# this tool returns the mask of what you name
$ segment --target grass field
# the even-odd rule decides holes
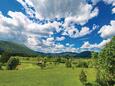
[[[20,70],[1,70],[0,73],[0,86],[82,86],[81,82],[79,80],[79,74],[81,70],[81,68],[66,68],[65,65],[61,64],[60,64],[56,66],[55,66],[52,64],[46,68],[47,69],[41,70],[37,65],[30,63],[23,63],[17,68]],[[91,68],[85,68],[87,69],[83,69],[86,71],[89,83],[90,82],[94,82],[95,80],[95,75],[96,77],[95,69]]]

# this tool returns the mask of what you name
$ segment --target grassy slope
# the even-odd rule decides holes
[[[42,70],[34,64],[28,63],[22,63],[19,67],[20,70],[6,71],[8,70],[2,71],[0,71],[0,86],[82,86],[82,85],[79,80],[79,74],[81,70],[80,68],[76,68],[74,69],[70,68],[70,69],[65,68],[65,66],[61,64],[62,65],[58,65],[55,67],[54,65],[50,65],[47,69],[43,70]],[[88,81],[92,82],[95,81],[95,70],[93,69],[92,69],[89,68],[84,70],[87,71],[88,79]]]
[[[35,52],[24,45],[12,42],[8,41],[1,41],[0,39],[0,49],[3,50],[10,50],[8,52],[21,56],[25,56],[23,55],[28,56],[30,56],[33,55],[31,56],[36,55],[38,54],[36,53]]]

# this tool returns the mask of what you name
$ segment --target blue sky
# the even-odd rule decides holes
[[[115,34],[115,1],[113,0],[59,0],[57,3],[57,0],[6,0],[1,0],[0,3],[0,40],[12,41],[15,42],[23,44],[32,49],[41,52],[51,53],[70,52],[80,52],[88,50],[93,51],[98,51],[102,49],[111,39]]]

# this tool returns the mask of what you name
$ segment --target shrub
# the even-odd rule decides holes
[[[3,52],[0,58],[0,62],[5,63],[8,61],[11,56],[9,53],[5,52]]]
[[[77,67],[88,68],[88,63],[84,61],[79,61],[76,66]]]
[[[44,69],[46,66],[47,60],[45,59],[40,60],[37,64],[39,66],[40,66],[41,69]]]
[[[18,64],[19,66],[19,59],[15,58],[10,58],[7,63],[7,69],[10,70],[14,70],[17,66]]]
[[[65,64],[67,68],[71,68],[72,66],[71,58],[70,60],[69,58],[67,59]]]
[[[79,79],[82,84],[85,85],[87,81],[87,76],[85,72],[83,71],[85,70],[82,70],[79,76]]]
[[[26,57],[26,60],[30,60],[30,58],[28,57]]]
[[[61,63],[61,58],[59,56],[56,60],[57,63]]]
[[[2,70],[2,63],[0,63],[0,70]]]

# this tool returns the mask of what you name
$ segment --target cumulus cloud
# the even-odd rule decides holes
[[[42,52],[49,53],[55,53],[68,52],[76,52],[79,50],[77,48],[73,48],[75,47],[73,46],[69,44],[70,45],[65,45],[58,43],[54,42],[57,41],[52,37],[50,37],[44,40],[42,40],[42,44],[37,46],[33,46],[35,47],[34,50],[35,50],[39,51],[38,50]],[[36,48],[37,48],[38,49],[36,49]]]
[[[62,35],[64,35],[68,36],[72,38],[77,38],[82,37],[89,34],[93,31],[96,29],[93,29],[91,30],[87,27],[82,27],[81,30],[79,30],[73,26],[69,27],[66,27],[66,28],[63,33]]]
[[[94,4],[92,5],[96,5],[98,2],[102,1],[106,3],[107,4],[112,4],[114,6],[115,4],[115,0],[92,0],[90,1]]]
[[[108,4],[112,4],[114,7],[115,3],[115,0],[103,0],[104,2]]]
[[[59,1],[55,0],[31,0],[34,5],[35,8],[37,12],[38,13],[44,17],[47,18],[51,17],[50,18],[54,17],[53,18],[57,17],[61,17],[74,16],[79,13],[77,12],[80,8],[80,4],[85,3],[83,0],[57,0]]]
[[[79,24],[83,24],[87,22],[90,19],[98,15],[98,8],[93,9],[93,6],[88,4],[88,3],[85,2],[85,0],[57,0],[59,1],[55,0],[29,0],[29,2],[26,0],[25,1],[25,2],[22,0],[18,0],[18,2],[22,4],[26,10],[26,11],[28,14],[32,14],[33,12],[32,10],[28,10],[30,9],[27,4],[27,3],[32,7],[35,9],[34,15],[35,14],[37,18],[61,18],[63,17],[68,19],[66,19],[67,23],[69,18],[70,21],[69,22],[73,21]]]
[[[84,42],[84,43],[81,47],[81,51],[84,50],[96,50],[101,49],[112,40],[108,39],[106,40],[104,40],[98,44],[97,43],[93,44],[89,43],[88,41]]]
[[[115,6],[112,10],[112,13],[115,14]]]
[[[63,36],[61,37],[56,37],[56,41],[62,41],[66,38]]]
[[[92,6],[87,4],[88,5],[82,6],[81,7],[81,11],[82,11],[80,15],[76,16],[72,16],[68,17],[65,18],[65,26],[69,25],[70,23],[71,25],[71,22],[78,24],[84,25],[88,20],[98,15],[98,10],[99,12],[98,8],[96,8],[92,11],[91,11],[93,7]]]
[[[6,33],[11,34],[9,35],[13,37],[11,38],[15,37],[19,37],[23,35],[34,34],[38,35],[44,37],[42,36],[47,36],[52,35],[55,30],[56,32],[56,29],[58,29],[60,25],[60,23],[56,22],[51,23],[49,22],[46,24],[41,25],[36,23],[34,23],[26,17],[23,13],[19,12],[13,12],[9,11],[8,14],[10,17],[6,17],[2,15],[2,12],[0,15],[0,21],[1,27],[0,25],[1,29],[0,30],[1,34],[5,33],[8,34]],[[4,36],[5,37],[7,38],[8,37]]]
[[[26,0],[25,1],[21,0],[16,0],[23,5],[26,10],[27,13],[30,14],[28,13],[33,13],[33,11],[29,11],[30,7],[29,9],[28,6],[29,5],[35,9],[35,14],[41,16],[39,17],[35,17],[38,18],[43,18],[48,19],[57,18],[55,17],[60,18],[64,17],[65,19],[64,23],[62,24],[61,22],[60,26],[64,27],[66,29],[64,30],[62,35],[67,35],[73,38],[73,37],[75,38],[84,36],[90,33],[91,32],[93,31],[91,30],[87,27],[83,27],[80,32],[77,28],[69,26],[72,24],[70,23],[83,25],[88,22],[88,20],[98,15],[99,11],[97,7],[95,8],[93,8],[93,6],[89,4],[84,0],[57,0],[59,1],[55,0],[29,0],[29,2]],[[56,28],[56,31],[59,32],[62,30],[60,28]],[[56,21],[55,25],[59,26],[59,22],[58,25]],[[43,26],[38,26],[41,27],[45,27],[45,25]],[[32,31],[36,32],[38,31],[34,30]],[[46,23],[46,28],[48,27]],[[28,5],[27,4],[28,2]]]
[[[115,21],[113,20],[111,20],[110,25],[105,25],[100,29],[98,33],[99,33],[102,38],[106,38],[110,37],[115,36]]]

